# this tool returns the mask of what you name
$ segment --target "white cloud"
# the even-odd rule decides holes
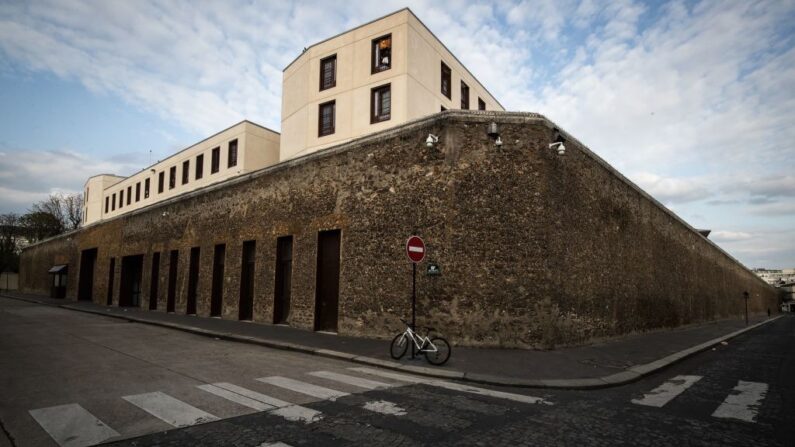
[[[639,186],[662,203],[684,203],[696,201],[709,197],[711,193],[705,185],[703,181],[698,179],[674,178],[666,178],[647,172],[642,172],[631,176],[632,180],[638,183]]]
[[[746,240],[751,238],[754,236],[751,234],[746,232],[732,231],[722,231],[718,230],[711,233],[709,237],[716,241],[737,241]]]

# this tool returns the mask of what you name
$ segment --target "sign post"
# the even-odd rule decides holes
[[[411,327],[414,332],[416,329],[416,279],[417,263],[421,262],[424,259],[426,250],[424,242],[419,236],[411,236],[406,243],[406,254],[412,263],[413,269],[412,294],[412,312]],[[414,357],[414,346],[412,343],[412,360]]]

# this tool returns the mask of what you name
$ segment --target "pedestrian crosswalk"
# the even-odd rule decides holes
[[[349,368],[345,371],[314,371],[303,373],[298,377],[272,376],[255,378],[245,383],[216,382],[199,384],[194,387],[211,400],[218,398],[239,408],[236,415],[254,412],[266,412],[292,422],[310,424],[323,420],[324,415],[321,411],[271,396],[294,396],[298,402],[306,402],[307,397],[315,401],[332,401],[354,394],[376,390],[387,391],[409,384],[425,384],[454,391],[530,404],[552,404],[542,398],[475,387],[445,381],[389,372],[373,368]],[[108,423],[95,416],[78,403],[29,410],[30,414],[42,429],[60,446],[84,446],[103,442],[119,437],[142,433],[125,433],[125,427],[111,428]],[[132,405],[138,417],[152,417],[172,427],[184,427],[222,419],[217,411],[207,407],[207,399],[185,399],[192,396],[188,390],[178,398],[160,390],[137,394],[121,396],[121,400]],[[369,413],[391,417],[404,417],[409,412],[397,403],[387,400],[382,393],[376,400],[348,403]],[[265,446],[289,446],[278,439],[261,444]]]
[[[764,383],[739,380],[737,384],[711,415],[713,417],[727,419],[735,419],[747,422],[756,422],[757,416],[768,389],[768,385]],[[686,375],[678,375],[664,382],[641,397],[631,400],[632,404],[661,408],[677,398],[701,380],[704,376]]]

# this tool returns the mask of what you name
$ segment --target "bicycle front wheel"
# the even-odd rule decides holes
[[[451,354],[451,348],[448,342],[443,337],[433,337],[430,341],[432,345],[436,347],[436,351],[425,351],[426,359],[428,362],[434,365],[441,365],[447,362]]]
[[[408,339],[405,335],[405,333],[401,333],[396,336],[392,341],[390,347],[390,354],[393,359],[398,359],[402,358],[405,354],[409,343]]]

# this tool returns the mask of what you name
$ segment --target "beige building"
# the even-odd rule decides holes
[[[283,79],[281,134],[247,121],[243,121],[127,178],[105,174],[92,177],[85,184],[84,225],[120,215],[195,189],[375,132],[448,109],[505,110],[502,106],[414,14],[406,8],[310,46],[284,70]]]
[[[310,46],[284,70],[283,83],[280,160],[290,159],[376,131],[391,127],[447,109],[480,109],[504,111],[503,107],[413,13],[406,8]]]
[[[83,225],[88,225],[103,219],[111,218],[178,195],[277,163],[279,159],[279,133],[248,121],[243,121],[179,152],[127,178],[107,174],[91,177],[86,183],[84,191],[85,200]]]

